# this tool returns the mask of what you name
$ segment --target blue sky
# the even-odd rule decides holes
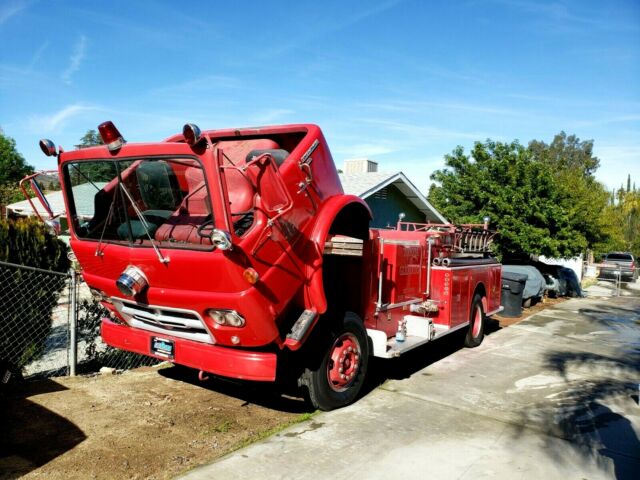
[[[610,187],[620,186],[630,172],[640,187],[640,1],[432,1],[410,0],[366,1],[311,1],[177,2],[123,1],[97,2],[1,0],[0,15],[0,127],[17,142],[18,149],[35,168],[55,168],[54,162],[40,153],[38,139],[46,136],[69,150],[86,131],[111,118],[129,142],[159,140],[179,131],[185,122],[196,122],[202,129],[301,122],[317,123],[324,129],[338,167],[345,158],[365,156],[379,162],[382,171],[404,171],[421,190],[427,191],[430,173],[444,165],[443,156],[459,144],[468,148],[477,140],[550,140],[561,130],[595,141],[595,152],[602,161],[596,176]]]

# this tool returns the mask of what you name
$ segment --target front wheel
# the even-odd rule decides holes
[[[346,406],[355,400],[363,385],[369,358],[369,347],[367,334],[362,322],[358,316],[351,312],[346,312],[342,320],[334,322],[328,329],[329,333],[323,346],[319,351],[322,356],[317,367],[307,367],[300,377],[299,383],[308,389],[309,398],[314,407],[326,411]]]
[[[479,346],[483,340],[484,334],[485,316],[482,301],[482,297],[478,294],[476,294],[473,299],[470,312],[470,323],[465,340],[464,345],[471,348]]]

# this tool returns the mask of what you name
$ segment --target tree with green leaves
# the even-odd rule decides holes
[[[572,188],[568,172],[581,172],[584,178],[591,177],[598,165],[598,160],[590,155],[582,155],[588,152],[575,137],[559,137],[549,146],[541,142],[527,148],[517,142],[505,143],[488,140],[483,143],[477,142],[468,156],[461,146],[445,157],[446,168],[435,172],[431,177],[437,184],[432,184],[428,199],[447,217],[456,223],[481,223],[484,216],[490,216],[492,225],[500,231],[496,244],[499,254],[503,256],[526,256],[530,254],[569,258],[581,253],[588,247],[592,234],[591,227],[585,229],[577,219],[582,213],[571,193]],[[608,198],[607,192],[602,188],[604,205]]]
[[[0,133],[0,185],[4,185],[12,183],[15,184],[24,177],[34,172],[33,167],[27,163],[23,156],[17,151],[14,139]]]
[[[99,145],[103,145],[104,143],[100,135],[94,130],[90,128],[80,140],[80,143],[76,146],[79,148],[85,148]]]
[[[602,229],[602,214],[608,202],[608,193],[604,185],[597,181],[594,175],[600,163],[599,159],[593,155],[593,140],[582,141],[574,135],[567,136],[564,131],[555,136],[550,144],[535,140],[529,143],[528,148],[532,155],[534,160],[545,164],[550,167],[559,187],[563,189],[567,200],[565,204],[571,228],[583,235],[590,249],[594,244],[606,241],[607,232]]]

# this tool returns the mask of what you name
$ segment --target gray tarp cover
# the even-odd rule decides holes
[[[523,299],[534,297],[541,297],[543,294],[546,286],[546,282],[539,270],[532,266],[524,265],[503,265],[502,268],[503,272],[518,273],[528,275],[523,294]]]

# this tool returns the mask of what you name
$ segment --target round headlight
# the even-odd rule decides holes
[[[226,231],[218,229],[214,229],[211,234],[211,241],[213,245],[217,248],[221,250],[230,250],[232,247],[232,242],[230,233]]]
[[[208,314],[214,321],[215,322],[220,325],[225,325],[225,319],[223,313],[219,311],[214,310],[210,310],[209,309]]]
[[[224,316],[227,324],[234,327],[240,327],[244,325],[244,320],[237,312],[233,311],[229,312],[225,312]]]
[[[120,292],[126,296],[132,297],[142,292],[149,285],[145,275],[138,267],[132,266],[128,266],[116,281],[116,285]]]

